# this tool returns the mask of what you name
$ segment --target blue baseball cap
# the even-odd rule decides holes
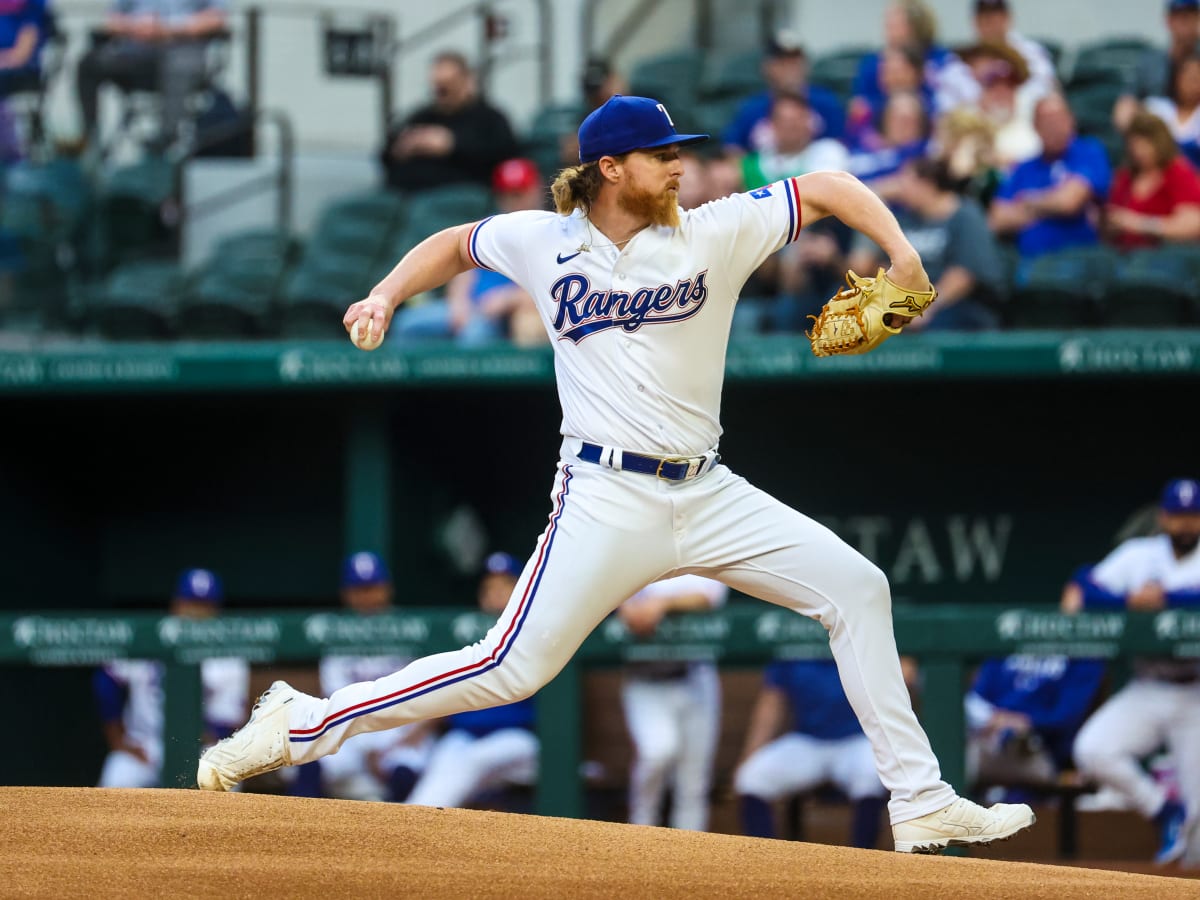
[[[199,568],[185,570],[179,578],[173,595],[175,599],[206,602],[217,604],[222,602],[224,595],[221,580],[210,570]]]
[[[1200,513],[1200,483],[1191,479],[1177,479],[1168,483],[1164,490],[1161,502],[1161,510],[1170,513]]]
[[[595,162],[604,156],[615,156],[641,149],[646,149],[674,144],[687,145],[707,140],[708,134],[679,134],[663,104],[649,98],[616,94],[586,117],[578,129],[579,157],[581,163]]]
[[[1188,11],[1195,11],[1200,10],[1200,0],[1167,0],[1167,12]]]
[[[387,567],[383,560],[378,554],[368,551],[361,551],[352,554],[345,560],[342,571],[341,584],[342,588],[366,586],[390,582],[391,578]]]
[[[485,563],[485,569],[488,574],[504,574],[519,577],[523,570],[523,565],[517,558],[510,554],[503,552],[495,552],[488,556]]]

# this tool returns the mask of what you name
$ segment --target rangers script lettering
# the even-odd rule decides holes
[[[618,326],[630,334],[645,325],[677,322],[690,318],[700,311],[708,296],[705,269],[692,278],[677,281],[674,286],[664,283],[652,288],[640,288],[631,293],[612,290],[594,290],[587,276],[573,272],[560,278],[551,285],[550,294],[558,308],[552,325],[561,337],[577,343],[589,335]],[[681,312],[670,314],[677,307]]]

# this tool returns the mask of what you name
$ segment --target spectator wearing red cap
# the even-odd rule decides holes
[[[532,298],[525,290],[500,273],[485,269],[472,269],[458,275],[447,284],[445,300],[430,300],[418,306],[407,307],[398,314],[392,331],[402,338],[452,338],[462,346],[481,346],[508,338],[519,346],[535,346],[545,344],[548,339]],[[491,184],[500,213],[544,209],[549,195],[536,164],[528,158],[517,157],[503,161],[493,171]]]

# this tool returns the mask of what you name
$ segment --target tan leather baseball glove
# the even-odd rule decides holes
[[[805,334],[810,340],[814,355],[819,357],[865,353],[873,349],[893,335],[899,333],[908,319],[921,315],[937,295],[934,289],[919,291],[903,288],[891,281],[882,266],[874,277],[860,276],[851,270],[846,273],[847,286],[828,300],[818,316],[809,316],[814,322],[813,329]]]

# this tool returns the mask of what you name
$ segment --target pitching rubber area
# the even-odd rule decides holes
[[[322,897],[488,897],[723,898],[979,898],[1200,898],[1200,881],[1090,869],[956,857],[930,857],[614,824],[463,810],[189,790],[119,790],[0,787],[0,895],[7,897]]]

